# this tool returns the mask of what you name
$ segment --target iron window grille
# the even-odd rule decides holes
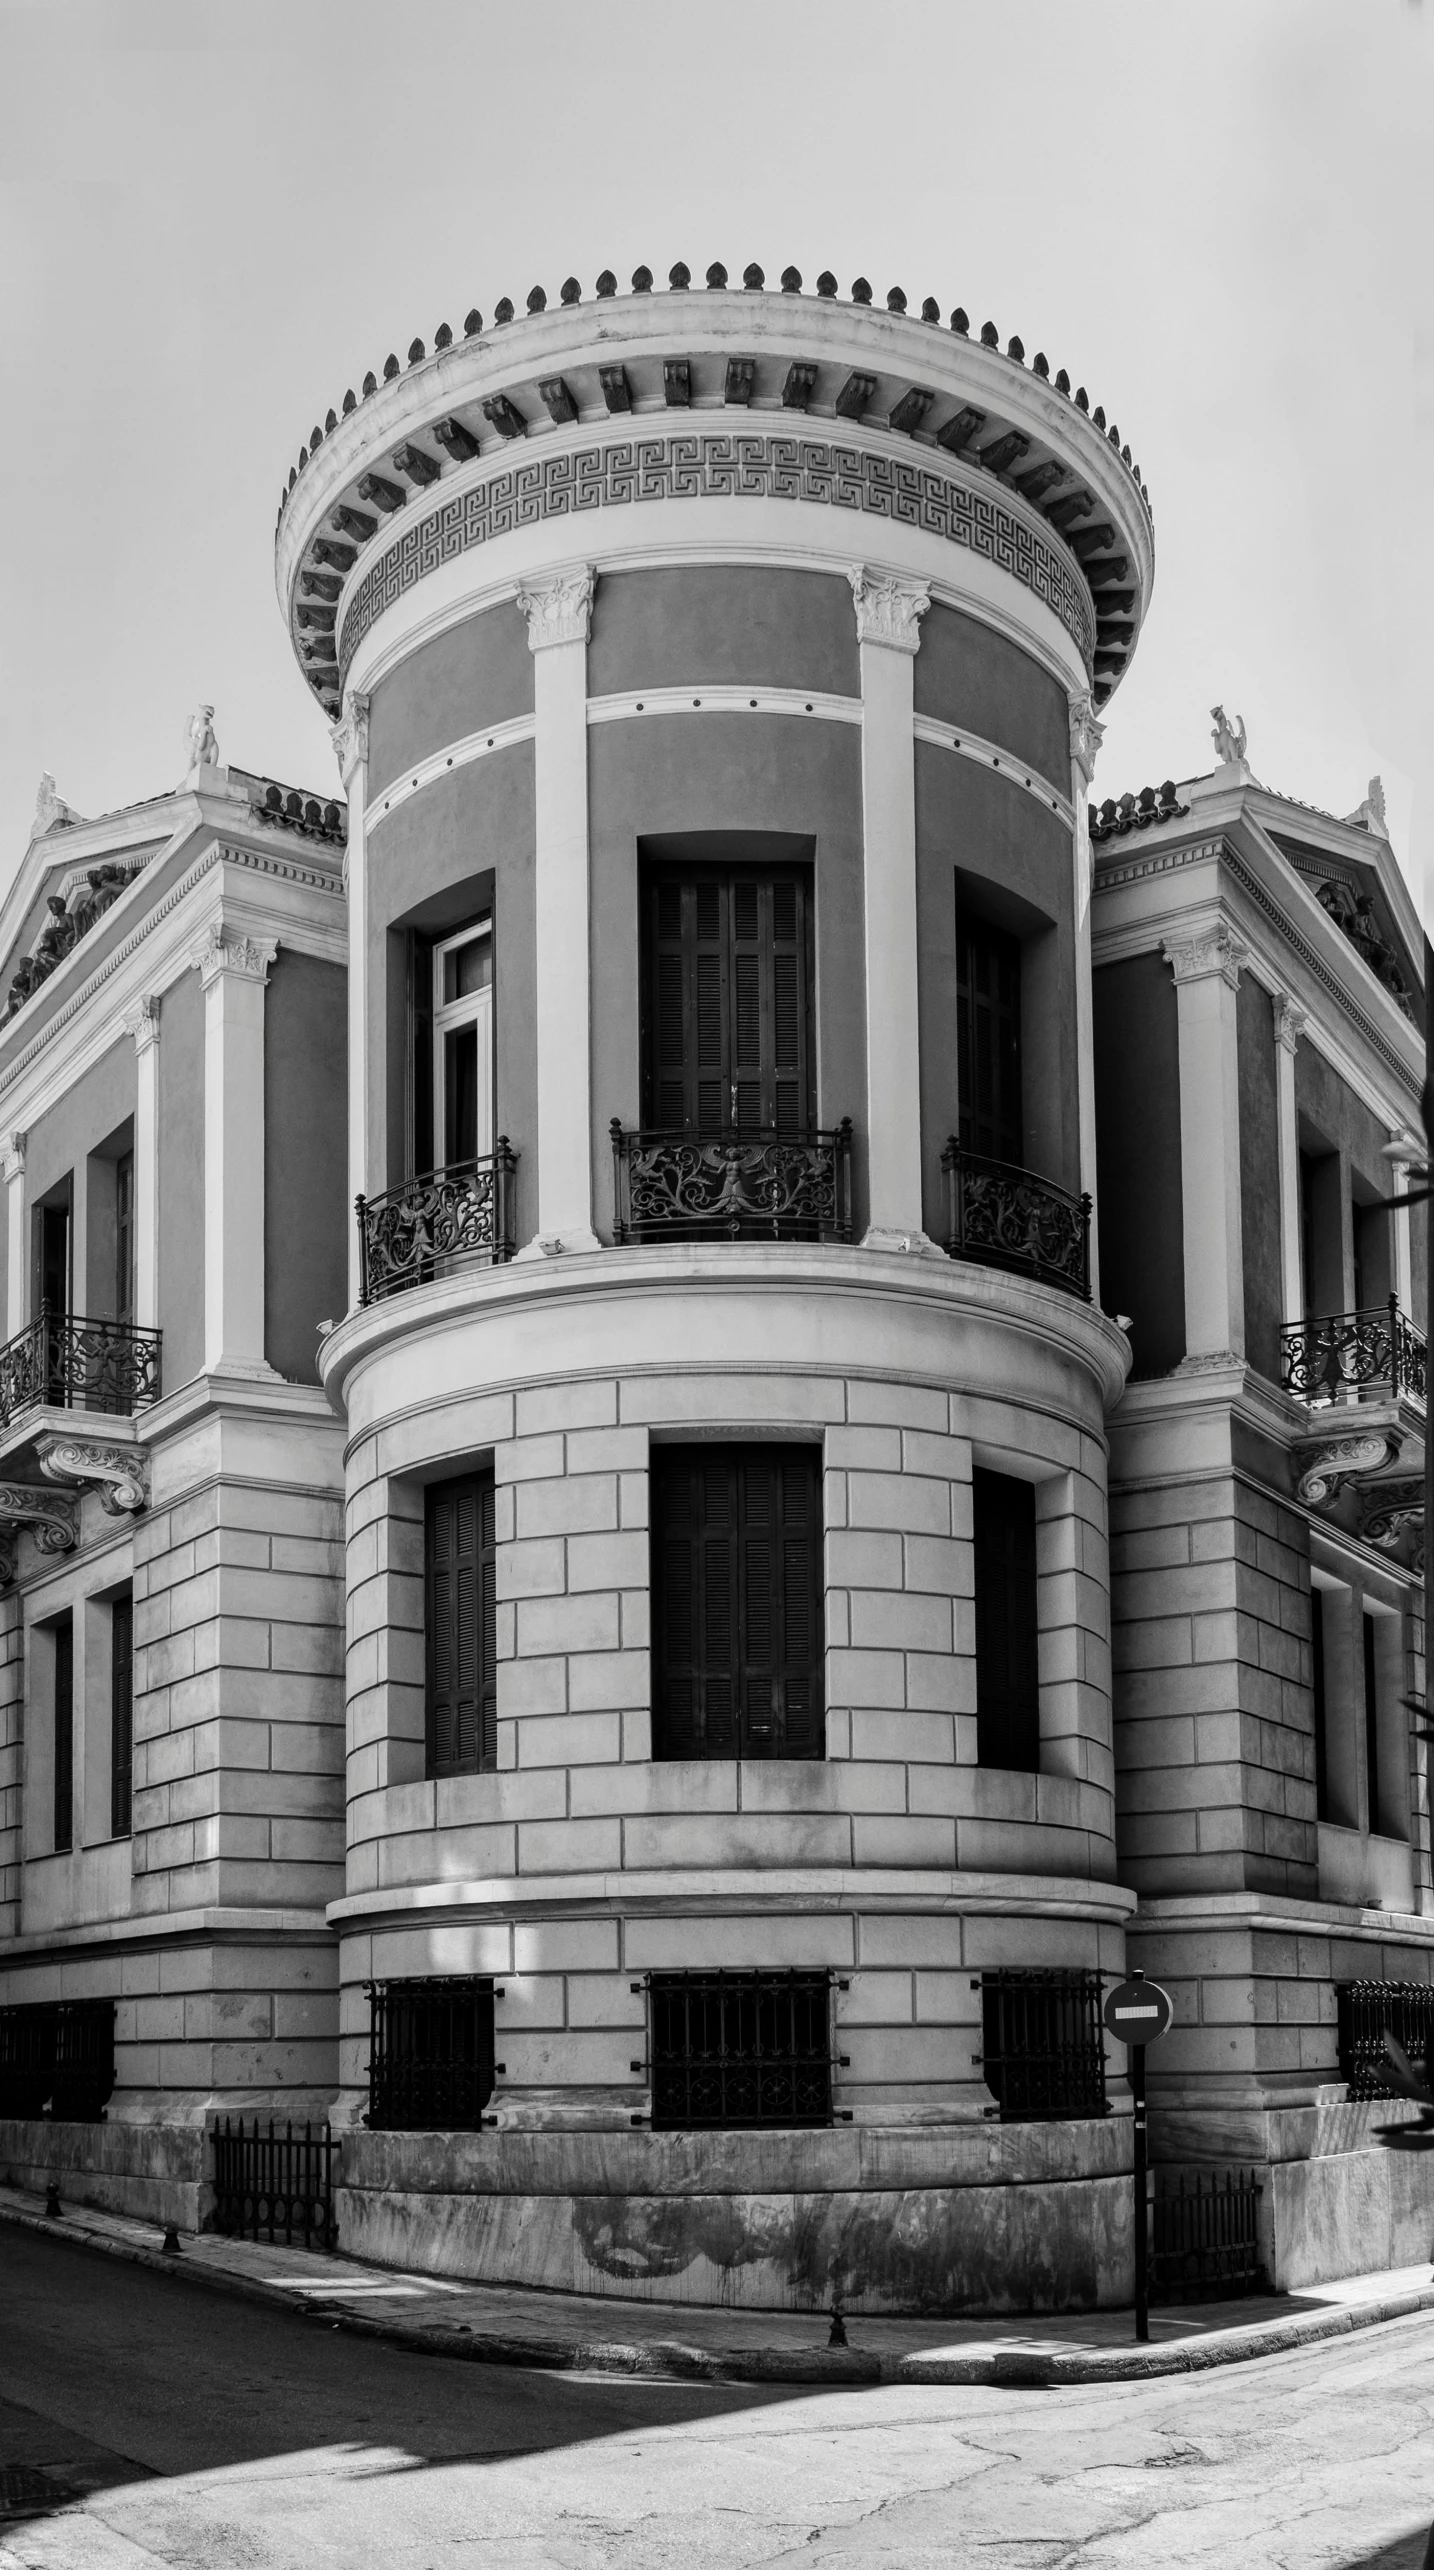
[[[649,1976],[653,2129],[678,2130],[830,2126],[834,2121],[832,2094],[831,1973],[825,1969],[654,1973]]]
[[[0,2116],[28,2120],[47,2114],[56,2122],[101,2122],[115,2083],[113,2000],[93,1999],[67,2002],[21,2004],[0,2009]]]
[[[1167,2304],[1269,2290],[1259,2251],[1258,2212],[1261,2189],[1251,2169],[1183,2169],[1161,2166],[1154,2173],[1154,2195],[1149,2207],[1150,2245],[1149,2283],[1151,2300]]]
[[[1362,1980],[1336,1985],[1339,2076],[1347,2082],[1351,2101],[1383,2100],[1399,2094],[1389,2079],[1389,2065],[1384,2048],[1385,2031],[1392,2034],[1416,2066],[1425,2064],[1434,2050],[1434,1986],[1389,1980]]]
[[[365,1984],[371,2007],[370,2105],[365,2121],[370,2129],[398,2131],[477,2131],[494,2087],[494,1982],[481,1977],[436,1977]]]
[[[292,2122],[278,2132],[271,2118],[265,2133],[256,2118],[251,2130],[227,2117],[214,2131],[215,2228],[226,2235],[305,2245],[332,2251],[338,2238],[333,2206],[333,2161],[340,2148],[326,2122],[316,2131],[308,2121],[297,2134]]]
[[[1100,2011],[1102,1976],[1098,1970],[1082,1968],[1012,1967],[987,1970],[970,1984],[982,1994],[983,2050],[972,2062],[983,2069],[1003,2123],[1104,2117],[1110,2110],[1105,2088],[1105,2053]]]

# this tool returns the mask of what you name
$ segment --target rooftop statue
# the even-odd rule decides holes
[[[1355,825],[1364,827],[1373,834],[1387,839],[1389,835],[1385,795],[1381,777],[1377,775],[1370,779],[1366,796],[1356,811],[1347,817]]]
[[[214,708],[212,704],[201,704],[186,726],[185,740],[188,752],[187,773],[197,766],[217,767],[222,763],[214,725]]]
[[[42,773],[36,801],[35,817],[31,833],[32,839],[45,835],[54,825],[72,826],[80,819],[58,795],[54,776],[49,771]]]
[[[1222,706],[1218,704],[1210,709],[1214,726],[1212,737],[1221,763],[1227,765],[1241,765],[1245,763],[1247,751],[1247,736],[1243,718],[1236,717],[1233,727]]]

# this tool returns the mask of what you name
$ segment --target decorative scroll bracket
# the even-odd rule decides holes
[[[39,1551],[55,1557],[74,1550],[78,1539],[74,1501],[32,1485],[0,1483],[0,1587],[10,1587],[15,1577],[14,1539],[27,1527],[33,1534]]]
[[[1366,1540],[1385,1549],[1393,1549],[1407,1529],[1416,1526],[1423,1528],[1425,1508],[1424,1482],[1421,1477],[1395,1480],[1373,1486],[1366,1494],[1366,1504],[1360,1531]]]
[[[1307,1505],[1321,1508],[1331,1500],[1346,1481],[1387,1468],[1398,1459],[1402,1441],[1396,1433],[1378,1429],[1335,1439],[1298,1450],[1299,1474],[1296,1487],[1298,1498]]]
[[[102,1509],[111,1516],[122,1517],[143,1511],[148,1501],[147,1457],[137,1449],[102,1445],[61,1438],[44,1439],[39,1457],[41,1470],[49,1479],[72,1486],[98,1485]]]

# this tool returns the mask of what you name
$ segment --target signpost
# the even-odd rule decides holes
[[[1134,2105],[1133,2166],[1135,2226],[1134,2231],[1136,2337],[1139,2342],[1149,2338],[1148,2285],[1147,2134],[1145,2092],[1145,2049],[1168,2031],[1173,2020],[1173,2004],[1168,1993],[1137,1970],[1108,1993],[1103,2006],[1103,2020],[1108,2031],[1127,2045],[1128,2075]]]

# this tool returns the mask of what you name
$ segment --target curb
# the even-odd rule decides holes
[[[297,2302],[275,2287],[129,2241],[73,2229],[22,2206],[0,2202],[0,2221],[76,2248],[120,2259],[165,2276],[413,2352],[464,2361],[555,2371],[602,2371],[689,2382],[861,2386],[884,2383],[1036,2388],[1150,2379],[1252,2362],[1434,2310],[1434,2284],[1383,2299],[1168,2345],[1052,2351],[1012,2349],[892,2358],[854,2349],[698,2348],[676,2339],[641,2342],[541,2336],[370,2317],[316,2295]]]

